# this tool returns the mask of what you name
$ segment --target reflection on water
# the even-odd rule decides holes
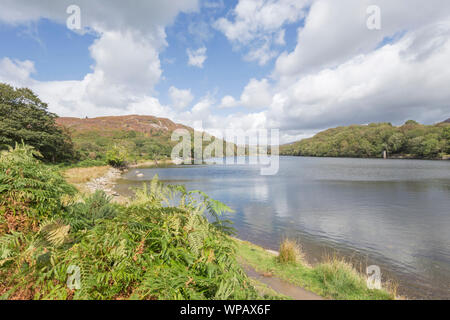
[[[230,166],[212,165],[140,170],[145,176],[137,179],[135,171],[128,172],[117,188],[120,193],[127,193],[130,186],[138,187],[158,174],[161,180],[175,184],[184,184],[189,190],[203,190],[213,197],[231,206],[237,212],[230,217],[241,238],[273,249],[277,248],[281,239],[286,236],[298,238],[302,243],[311,261],[318,261],[324,253],[334,252],[357,259],[365,264],[376,264],[381,267],[384,277],[395,278],[400,284],[401,292],[415,298],[450,298],[450,209],[450,162],[429,161],[309,158],[281,157],[279,174],[275,176],[261,176],[258,166],[240,165]]]

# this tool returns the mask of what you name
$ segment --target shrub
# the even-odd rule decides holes
[[[59,173],[56,168],[48,166],[38,161],[35,157],[41,155],[31,147],[17,144],[15,148],[9,148],[9,151],[2,152],[0,156],[0,226],[0,232],[8,232],[21,229],[31,221],[27,218],[32,218],[39,220],[46,217],[50,217],[59,211],[63,206],[63,197],[75,194],[75,189],[67,183]]]
[[[127,154],[124,148],[119,147],[115,145],[112,149],[107,152],[106,156],[106,160],[109,165],[116,168],[122,168],[126,166]]]
[[[286,239],[281,243],[279,252],[278,261],[281,263],[296,263],[303,258],[303,254],[302,253],[299,245],[294,241],[287,239]]]

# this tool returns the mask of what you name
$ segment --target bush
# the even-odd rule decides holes
[[[278,261],[281,263],[291,263],[295,264],[296,263],[303,258],[303,254],[302,253],[299,245],[294,241],[287,239],[285,240],[284,240],[280,246]]]
[[[115,168],[122,168],[126,166],[127,154],[124,148],[118,147],[119,146],[114,146],[111,150],[107,152],[106,156],[106,160],[109,165]]]
[[[63,197],[75,194],[75,189],[67,183],[57,170],[56,168],[45,165],[34,157],[41,155],[31,147],[17,144],[15,148],[11,148],[6,152],[2,152],[0,156],[0,232],[9,232],[23,229],[31,221],[27,218],[33,218],[39,220],[43,218],[50,217],[61,210],[63,206]]]

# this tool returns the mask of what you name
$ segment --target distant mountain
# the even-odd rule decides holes
[[[443,123],[450,123],[450,118],[446,119],[448,120],[443,121]]]

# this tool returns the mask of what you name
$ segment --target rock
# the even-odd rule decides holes
[[[115,185],[115,180],[121,177],[121,171],[116,169],[112,168],[105,175],[105,176],[95,179],[87,183],[86,182],[86,187],[89,191],[93,193],[97,191],[104,191],[107,195],[117,197],[121,196],[116,192],[113,189]]]

